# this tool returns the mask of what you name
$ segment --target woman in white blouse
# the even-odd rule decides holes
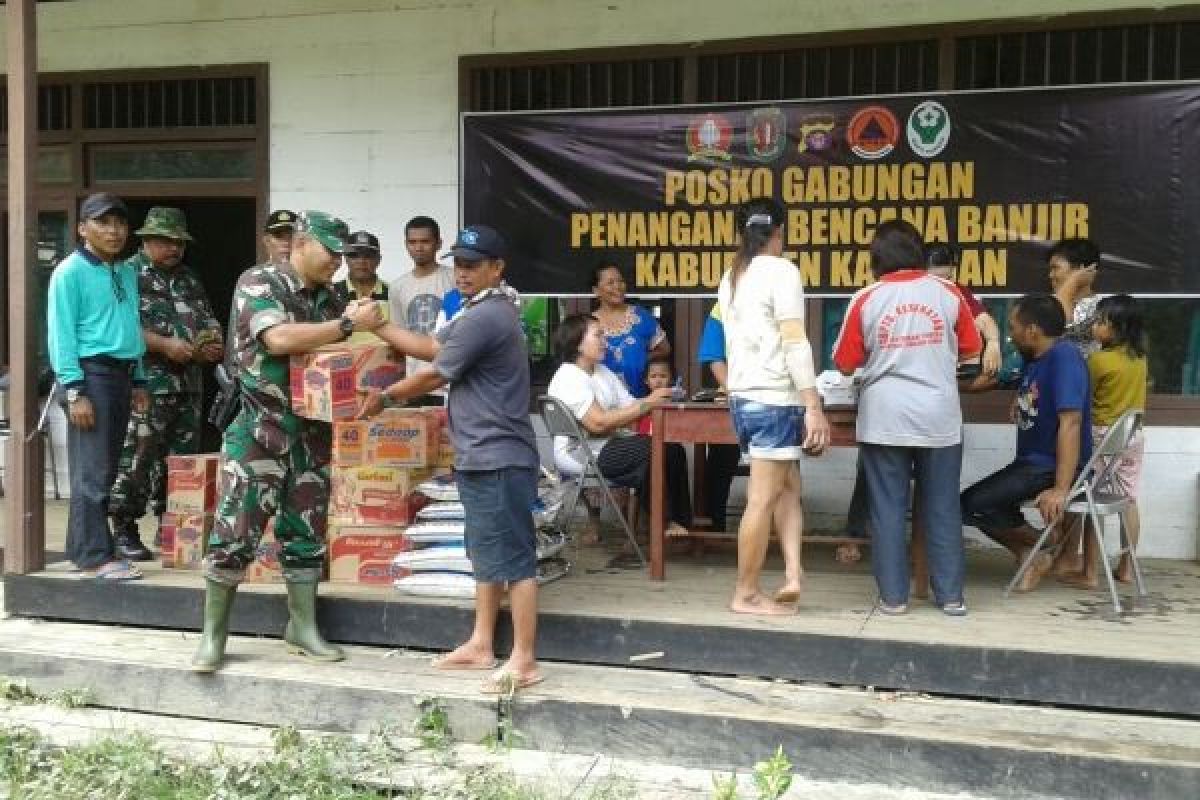
[[[799,268],[783,256],[785,214],[773,200],[755,200],[738,212],[739,246],[730,270],[725,274],[717,291],[727,348],[727,381],[733,425],[743,452],[750,456],[751,468],[746,507],[739,526],[737,579],[730,607],[733,612],[752,614],[793,614],[801,592],[801,543],[803,523],[799,461],[802,454],[819,455],[828,444],[830,432],[815,386],[814,362],[805,327],[805,301]],[[759,581],[773,524],[780,540],[785,562],[785,582],[772,597],[764,594]]]
[[[637,489],[643,509],[649,509],[651,441],[649,436],[633,434],[631,425],[654,408],[670,400],[672,388],[659,389],[640,399],[635,399],[618,376],[602,364],[606,354],[606,340],[599,324],[591,315],[577,314],[565,318],[555,333],[556,350],[562,363],[550,382],[547,392],[569,408],[589,436],[589,445],[596,457],[601,474],[612,485]],[[691,501],[688,487],[686,455],[680,444],[668,444],[665,449],[665,494],[668,522],[666,533],[670,536],[687,535],[691,521]],[[556,437],[554,448],[556,467],[567,475],[579,475],[583,468],[579,453],[571,449],[571,442],[565,437]]]

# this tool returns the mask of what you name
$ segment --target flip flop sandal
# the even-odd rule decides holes
[[[143,573],[130,563],[122,561],[114,561],[100,567],[93,572],[83,572],[86,577],[100,581],[124,582],[143,578]]]
[[[499,665],[499,661],[493,658],[488,664],[454,664],[447,661],[448,655],[434,657],[431,661],[433,667],[441,671],[487,671],[494,670]]]
[[[512,673],[505,671],[500,671],[486,678],[479,689],[485,694],[500,695],[506,695],[519,690],[526,689],[544,682],[544,675],[540,673],[517,680]]]

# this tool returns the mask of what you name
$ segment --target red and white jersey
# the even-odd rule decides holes
[[[953,283],[915,269],[891,272],[853,296],[832,354],[835,362],[844,373],[862,367],[858,406],[857,439],[862,442],[894,446],[941,447],[961,442],[961,411],[956,376],[959,359],[978,353],[982,345],[968,304]]]

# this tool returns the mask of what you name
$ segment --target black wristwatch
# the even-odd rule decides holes
[[[339,328],[341,332],[343,341],[351,337],[355,331],[355,324],[352,318],[344,316],[339,319]]]

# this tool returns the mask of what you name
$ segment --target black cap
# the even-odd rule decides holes
[[[485,225],[473,225],[465,228],[460,231],[452,248],[449,253],[452,257],[469,261],[478,261],[488,259],[501,259],[507,256],[507,246],[503,237],[494,229]]]
[[[351,234],[347,243],[347,253],[352,254],[356,252],[363,251],[371,252],[376,254],[380,253],[379,241],[376,236],[364,230],[360,230]]]
[[[287,229],[294,230],[296,226],[297,214],[289,210],[280,209],[273,212],[268,216],[264,227],[264,231],[275,231]]]
[[[110,213],[118,214],[128,220],[129,216],[128,208],[120,197],[110,193],[95,193],[85,198],[80,207],[80,220],[86,220],[95,219]]]

